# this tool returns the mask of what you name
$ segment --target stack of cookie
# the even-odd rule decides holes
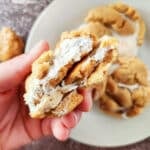
[[[117,49],[118,43],[116,39],[112,37],[105,36],[100,39],[98,39],[91,34],[84,33],[80,32],[67,32],[62,34],[61,38],[56,47],[54,51],[48,51],[43,54],[33,63],[32,68],[32,74],[28,78],[26,82],[26,92],[24,96],[26,103],[29,107],[30,111],[30,116],[34,118],[42,118],[48,116],[55,116],[60,117],[70,112],[74,109],[81,103],[83,99],[82,95],[78,93],[78,88],[85,87],[92,87],[96,84],[101,84],[111,66],[116,60],[118,54]]]

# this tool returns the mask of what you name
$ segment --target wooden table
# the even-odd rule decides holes
[[[8,26],[11,27],[16,30],[19,34],[23,36],[25,41],[26,41],[29,32],[31,28],[34,21],[39,14],[51,1],[52,0],[5,0],[0,0],[0,27],[4,26]],[[60,142],[53,138],[50,137],[46,137],[38,141],[33,142],[31,145],[26,146],[20,149],[27,150],[111,150],[109,149],[116,150],[150,150],[150,138],[143,141],[139,143],[124,147],[120,148],[101,148],[93,147],[78,143],[70,139],[68,141],[64,142]],[[26,2],[26,3],[18,4],[17,5],[17,1],[20,3],[21,2]],[[27,5],[27,2],[28,1],[31,3]],[[100,134],[102,133],[97,133]]]

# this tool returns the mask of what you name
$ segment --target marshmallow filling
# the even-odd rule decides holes
[[[44,80],[46,79],[50,80],[56,77],[59,71],[63,67],[71,62],[71,61],[76,62],[80,61],[82,55],[88,54],[89,52],[93,50],[93,40],[89,37],[77,37],[70,39],[66,39],[61,42],[59,48],[56,49],[55,51],[56,51],[54,55],[55,58],[53,64],[50,69],[48,74],[47,75],[44,79]]]
[[[133,91],[136,89],[137,89],[141,86],[138,84],[136,84],[130,85],[122,83],[118,83],[118,87],[125,88],[126,88],[130,91],[132,92]]]

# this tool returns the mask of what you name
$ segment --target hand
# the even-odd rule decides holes
[[[17,148],[34,140],[46,135],[54,135],[57,139],[61,140],[65,140],[68,138],[71,128],[75,127],[79,120],[81,116],[82,111],[89,111],[92,105],[92,98],[90,90],[81,90],[81,94],[83,95],[84,99],[82,103],[76,110],[65,116],[61,118],[56,118],[52,119],[48,118],[41,119],[33,119],[29,117],[27,108],[24,104],[23,97],[24,91],[22,87],[24,87],[24,81],[26,77],[31,71],[31,65],[36,58],[45,51],[49,49],[47,42],[41,42],[27,54],[23,54],[8,61],[0,64],[0,143],[1,149],[10,149]]]

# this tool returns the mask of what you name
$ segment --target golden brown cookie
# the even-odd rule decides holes
[[[86,18],[85,19],[86,22],[100,22],[109,27],[109,26],[113,28],[114,30],[120,34],[125,35],[133,34],[134,32],[134,28],[130,21],[129,21],[123,17],[122,16],[119,12],[114,9],[110,7],[106,6],[101,6],[90,10]]]
[[[32,65],[33,67],[32,68],[33,76],[39,79],[42,79],[48,72],[50,65],[52,65],[52,61],[51,60],[53,59],[53,55],[51,51],[47,51],[49,52],[44,52]]]
[[[149,101],[150,99],[150,87],[148,79],[147,70],[147,69],[143,62],[139,59],[135,57],[119,57],[117,62],[119,65],[109,76],[107,82],[105,92],[103,96],[99,99],[100,107],[103,111],[109,114],[116,116],[120,116],[124,117],[124,116],[128,117],[132,117],[137,115],[141,113],[143,109]]]
[[[120,13],[121,13],[126,16],[133,21],[138,23],[139,26],[137,39],[137,43],[139,46],[143,44],[145,33],[146,29],[145,24],[141,16],[138,11],[134,8],[124,3],[120,2],[116,3],[109,6],[114,9]]]
[[[117,63],[121,66],[117,69],[116,69],[112,75],[112,76],[117,82],[121,82],[127,84],[132,84],[136,83],[140,84],[145,85],[147,84],[147,80],[148,76],[147,69],[145,65],[139,58],[135,57],[119,57],[117,61]]]
[[[102,34],[103,33],[107,34],[106,29],[109,29],[116,32],[112,32],[114,36],[120,40],[119,42],[121,42],[120,44],[123,46],[127,46],[124,51],[128,51],[128,47],[131,49],[135,48],[135,49],[142,45],[144,41],[144,38],[146,29],[145,24],[141,16],[137,10],[130,6],[126,4],[121,2],[117,2],[117,3],[105,5],[106,6],[101,6],[90,10],[88,14],[85,19],[85,21],[89,23],[93,23],[93,24],[98,22],[104,25],[100,28],[97,28],[97,30],[93,30],[92,26],[86,27],[86,26],[81,29],[86,30],[84,31],[88,30],[91,32],[90,33],[98,31],[97,32]],[[130,40],[134,40],[133,43],[135,40],[135,43],[133,44],[129,42]],[[126,37],[128,41],[122,42],[124,41]],[[99,31],[100,29],[101,31],[101,32]]]
[[[12,29],[5,27],[1,29],[0,34],[0,61],[5,61],[22,53],[23,53],[24,45],[22,38],[17,35]]]
[[[32,68],[32,72],[26,81],[26,86],[25,101],[29,108],[30,112],[30,116],[34,118],[42,118],[48,116],[55,116],[59,117],[64,115],[70,112],[80,104],[83,99],[82,95],[77,92],[77,89],[81,87],[91,87],[95,86],[95,84],[103,82],[107,73],[107,71],[111,65],[117,58],[117,40],[111,37],[102,37],[99,42],[93,35],[81,32],[71,32],[69,33],[63,33],[60,41],[57,45],[55,51],[48,51],[44,53],[33,63]],[[84,65],[87,70],[81,75],[82,66],[84,61],[88,64]],[[94,65],[91,66],[91,62],[95,62]]]

